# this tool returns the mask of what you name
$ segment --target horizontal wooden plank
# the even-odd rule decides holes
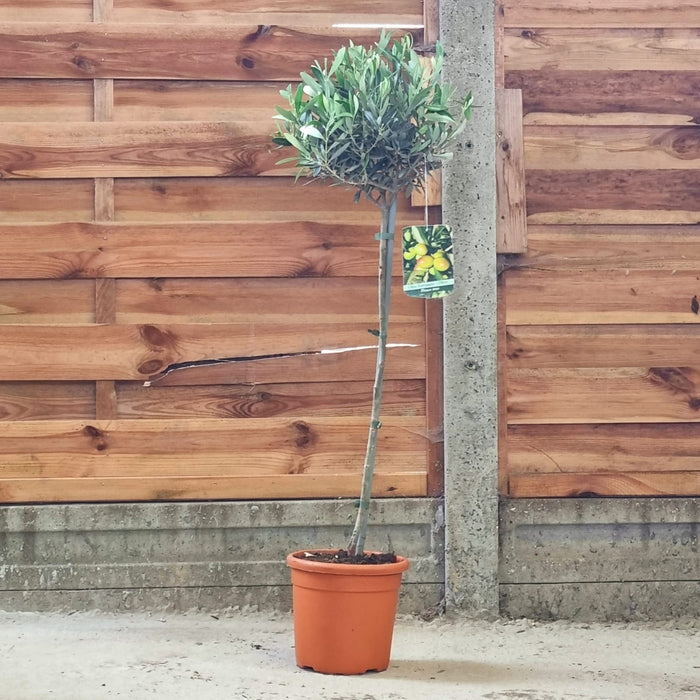
[[[25,223],[29,221],[42,222],[87,221],[93,218],[94,196],[94,181],[86,179],[40,181],[32,180],[12,180],[4,181],[0,190],[0,207],[3,223]]]
[[[0,77],[19,78],[131,78],[217,80],[261,80],[292,81],[315,60],[327,57],[351,38],[358,44],[370,44],[378,40],[379,29],[351,29],[300,27],[292,28],[276,25],[233,26],[221,23],[197,24],[36,23],[13,22],[0,26]]]
[[[276,114],[275,105],[282,106],[288,102],[280,96],[280,84],[272,82],[243,82],[190,80],[186,81],[168,80],[114,80],[113,120],[123,122],[156,121],[192,121],[213,122],[244,121],[272,124],[272,131],[276,128],[271,118]],[[71,84],[80,84],[79,80]]]
[[[509,479],[509,495],[516,498],[602,496],[700,496],[700,471],[668,473],[660,472],[638,472],[603,474],[539,474],[511,475]]]
[[[418,0],[349,0],[340,7],[325,0],[311,0],[302,4],[294,3],[289,0],[270,0],[262,6],[259,0],[238,0],[234,5],[220,0],[182,0],[163,2],[159,0],[110,0],[112,19],[119,22],[213,23],[262,25],[279,24],[327,26],[337,23],[357,23],[370,21],[378,23],[399,24],[422,24],[422,3]],[[90,21],[93,17],[93,0],[0,0],[0,21],[22,21],[26,22],[47,21]]]
[[[697,361],[700,350],[700,326],[668,324],[643,326],[638,325],[534,326],[508,326],[506,350],[509,366],[515,368],[574,367],[644,367],[693,366]]]
[[[98,459],[105,472],[115,476],[109,463],[118,457],[130,458],[132,468],[138,469],[138,459],[155,456],[190,459],[192,469],[200,473],[223,459],[228,460],[228,469],[251,473],[266,470],[266,461],[274,472],[280,460],[292,455],[321,460],[324,453],[335,454],[342,460],[345,453],[363,455],[369,424],[369,416],[317,417],[310,420],[278,417],[231,420],[202,419],[79,421],[37,421],[13,422],[3,426],[3,439],[0,443],[3,476],[41,476],[44,456],[57,469],[60,461],[67,477],[80,475],[70,461],[84,456]],[[421,435],[426,423],[423,416],[387,416],[378,435],[378,453],[415,453],[423,449],[427,438]],[[346,460],[338,464],[338,470],[345,470],[350,463]],[[319,463],[319,468],[330,469],[333,462]],[[255,460],[246,455],[252,452],[259,453]],[[120,465],[126,469],[127,461]]]
[[[137,325],[69,325],[55,326],[33,325],[5,325],[2,330],[3,341],[0,347],[0,380],[55,380],[148,379],[176,363],[188,363],[219,358],[243,358],[358,347],[368,345],[367,323],[348,323],[341,328],[324,324],[308,324],[301,330],[296,326],[281,326],[277,324],[202,324]],[[400,351],[412,353],[423,361],[425,351],[423,328],[414,324],[395,323],[392,327],[389,343],[412,343],[414,348],[396,348]],[[389,349],[390,358],[395,349]]]
[[[276,359],[232,363],[208,364],[192,367],[184,367],[166,374],[153,376],[151,386],[204,386],[226,384],[237,384],[254,385],[270,383],[278,384],[292,382],[332,382],[340,378],[351,381],[364,381],[373,376],[376,364],[376,351],[371,348],[339,353],[294,356]],[[390,349],[390,359],[385,370],[385,377],[395,379],[423,379],[426,375],[424,352],[419,348],[397,347]]]
[[[0,382],[0,418],[3,422],[3,428],[6,421],[68,419],[84,419],[94,417],[95,407],[95,384],[88,382]]]
[[[700,322],[700,284],[698,280],[700,264],[693,270],[617,270],[601,271],[590,269],[575,272],[526,270],[509,272],[506,277],[506,323],[520,325],[539,324],[692,324]]]
[[[528,229],[528,250],[525,255],[505,263],[504,269],[535,269],[550,272],[562,270],[610,270],[623,271],[626,277],[628,271],[643,270],[666,271],[674,275],[682,271],[694,271],[700,269],[700,225],[675,226],[640,225],[636,226],[555,226],[530,225]]]
[[[668,472],[697,470],[700,451],[700,423],[672,423],[668,424],[604,424],[582,425],[510,425],[507,434],[507,472],[518,473],[585,472],[663,471]]]
[[[700,422],[700,372],[696,367],[680,366],[657,366],[644,368],[548,369],[513,369],[507,373],[507,424],[643,423]],[[628,346],[622,342],[619,346],[620,362],[625,362],[626,353],[621,351]]]
[[[15,0],[0,0],[0,21],[5,22],[12,21],[30,22],[47,21],[68,21],[73,22],[90,21],[93,16],[93,0],[23,0],[19,2]]]
[[[294,326],[300,334],[307,325],[324,323],[332,327],[354,323],[365,324],[365,340],[360,345],[372,344],[372,337],[366,330],[377,325],[377,288],[376,277],[322,279],[309,278],[277,279],[270,278],[119,280],[116,286],[116,318],[118,323],[253,323],[278,324],[282,327]],[[423,300],[408,297],[402,293],[402,282],[397,278],[392,286],[391,324],[423,324],[425,310]]]
[[[354,204],[352,190],[317,182],[297,182],[291,177],[268,178],[236,177],[206,178],[117,179],[114,184],[116,220],[124,222],[153,224],[195,222],[281,223],[306,221],[328,224],[346,224],[379,228],[380,214],[374,205],[366,201]],[[0,189],[0,209],[3,213],[3,224],[86,222],[93,220],[94,196],[94,181],[90,179],[69,179],[65,180],[5,180]],[[422,212],[412,209],[408,198],[400,197],[398,203],[397,226],[422,223]]]
[[[696,71],[700,57],[700,37],[694,28],[666,29],[660,32],[655,29],[635,29],[628,26],[622,29],[591,29],[578,26],[569,28],[525,28],[506,29],[504,39],[505,70],[600,70],[623,71],[646,70],[669,71]]]
[[[10,280],[0,279],[0,328],[5,324],[43,324],[90,323],[94,321],[94,282],[87,280],[77,280],[69,279],[56,283]]]
[[[284,0],[275,0],[262,4],[257,0],[238,0],[233,4],[219,0],[178,0],[165,3],[160,0],[114,0],[113,19],[119,22],[166,22],[265,25],[281,24],[289,26],[330,26],[341,23],[352,24],[368,23],[400,25],[422,25],[422,2],[418,0],[347,0],[340,5],[323,0],[311,0],[301,3]]]
[[[666,170],[661,183],[657,171],[621,170],[561,170],[555,171],[531,170],[526,172],[528,224],[696,224],[700,219],[700,205],[698,201],[698,176],[694,170]]]
[[[271,116],[269,123],[135,122],[19,123],[5,123],[0,134],[0,176],[4,178],[66,178],[121,177],[289,175],[293,169],[276,166],[277,162],[287,154],[272,143],[271,136],[274,131],[274,123]]]
[[[575,27],[580,28],[619,27],[623,28],[636,27],[662,28],[675,27],[695,27],[694,19],[700,14],[700,3],[696,0],[586,0],[586,2],[573,2],[569,0],[504,0],[501,4],[503,11],[503,21],[506,27],[534,26],[539,27]]]
[[[150,454],[113,454],[106,458],[94,455],[63,453],[38,453],[34,452],[8,453],[0,456],[0,485],[6,480],[21,479],[167,478],[248,477],[273,477],[288,474],[328,476],[351,474],[358,478],[361,474],[365,453],[366,434],[353,445],[340,446],[335,450],[317,447],[304,450],[272,446],[265,450],[265,441],[259,433],[259,449],[249,448],[244,452],[207,450],[201,442],[196,444],[196,451],[189,454],[176,453]],[[376,473],[399,474],[403,471],[413,474],[420,472],[425,460],[425,451],[419,448],[399,451],[379,448],[376,459]]]
[[[310,370],[295,366],[290,367],[288,362],[262,363],[268,370],[257,370],[258,376],[276,379],[287,383],[265,383],[253,375],[240,377],[237,384],[234,376],[216,378],[229,380],[230,384],[190,385],[195,379],[186,371],[172,373],[164,380],[147,387],[135,382],[119,382],[116,387],[118,419],[161,418],[264,418],[280,416],[348,416],[369,415],[372,397],[371,366],[374,356],[363,355],[368,361],[364,366],[349,362],[316,364]],[[425,380],[394,380],[386,378],[382,398],[382,416],[425,416]],[[396,360],[402,359],[394,355],[386,377],[407,371]],[[329,357],[354,358],[359,353],[349,353]],[[235,374],[235,365],[219,366],[230,367],[229,375]],[[2,406],[2,390],[0,384],[0,406]],[[365,381],[353,381],[357,376]],[[212,370],[210,381],[215,378]]]
[[[524,133],[525,166],[530,169],[553,170],[650,170],[659,171],[688,169],[695,170],[700,166],[700,131],[697,126],[657,127],[626,126],[622,127],[602,127],[554,126],[528,126]]]
[[[0,122],[46,122],[91,121],[93,114],[93,85],[86,81],[50,80],[5,80],[0,80]]]
[[[625,71],[598,70],[582,71],[560,71],[546,68],[540,70],[510,71],[505,74],[505,87],[522,89],[525,124],[574,124],[591,125],[606,123],[612,125],[691,125],[700,111],[700,71],[688,71],[631,70]]]
[[[353,190],[316,182],[295,181],[293,177],[266,178],[248,177],[221,178],[116,179],[114,184],[115,216],[118,221],[131,222],[144,222],[223,221],[253,223],[307,221],[339,224],[370,225],[379,230],[380,216],[378,209],[366,199],[354,204]],[[422,211],[410,208],[410,200],[399,196],[397,214],[397,227],[423,222]]]
[[[376,277],[378,261],[378,246],[374,236],[377,226],[341,222],[289,221],[263,224],[206,222],[133,224],[113,222],[105,223],[71,222],[47,224],[0,225],[0,278],[27,279],[181,277],[264,277]],[[401,275],[400,246],[396,247],[394,274]]]
[[[89,502],[206,500],[281,499],[358,497],[360,488],[358,475],[314,475],[296,474],[294,475],[260,476],[160,477],[70,478],[66,479],[11,479],[0,481],[0,503],[14,503]],[[373,484],[373,496],[378,497],[411,497],[424,496],[426,492],[426,474],[420,471],[415,473],[377,474]]]

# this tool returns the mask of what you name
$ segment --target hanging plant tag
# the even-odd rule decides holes
[[[449,294],[454,290],[453,247],[453,234],[450,226],[438,224],[429,226],[412,226],[404,228],[402,234],[404,292],[409,296],[421,298],[440,298]]]

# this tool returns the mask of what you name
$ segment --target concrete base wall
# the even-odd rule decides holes
[[[700,556],[698,550],[700,527],[700,498],[545,499],[505,500],[501,505],[500,606],[506,616],[545,619],[570,619],[584,621],[669,619],[700,616]]]
[[[354,500],[325,501],[45,505],[0,507],[0,609],[10,611],[62,611],[99,609],[104,611],[151,610],[185,611],[193,609],[214,612],[241,607],[287,610],[291,607],[290,576],[284,561],[287,553],[304,548],[344,547],[355,519]],[[409,557],[411,563],[402,587],[400,612],[427,613],[439,607],[444,595],[444,519],[441,501],[429,499],[391,500],[375,500],[367,549],[392,550]]]

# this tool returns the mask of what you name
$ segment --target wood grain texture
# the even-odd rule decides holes
[[[367,324],[350,322],[341,327],[320,323],[306,326],[302,335],[296,325],[283,326],[268,323],[161,325],[146,324],[140,325],[7,325],[3,327],[3,342],[0,348],[0,380],[122,380],[147,379],[162,372],[171,364],[225,358],[242,358],[356,347],[367,344]],[[414,348],[397,348],[424,361],[423,330],[419,325],[395,323],[392,329],[392,342],[414,344]],[[387,352],[390,358],[395,350],[391,349]]]
[[[512,474],[509,479],[510,493],[517,497],[527,498],[532,497],[629,496],[700,496],[700,471],[686,472],[663,473],[655,472],[633,472],[609,474],[584,473],[578,474],[549,474],[545,475],[533,474],[522,475]]]
[[[14,22],[0,26],[0,77],[35,78],[136,78],[214,80],[257,80],[292,81],[315,60],[327,57],[351,38],[358,44],[373,44],[381,33],[375,29],[343,29],[303,27],[292,28],[276,25],[235,26],[224,24],[206,24],[32,23]]]
[[[311,0],[302,4],[288,0],[275,0],[262,4],[256,0],[238,0],[233,4],[224,0],[171,0],[167,2],[160,0],[114,0],[114,19],[119,22],[214,23],[246,25],[329,26],[336,24],[355,24],[372,22],[380,24],[419,25],[423,23],[421,0],[348,0],[342,3],[327,2],[327,0]]]
[[[422,4],[423,26],[424,24],[423,39],[426,44],[431,44],[440,38],[440,23],[439,0],[423,0]]]
[[[497,278],[497,347],[496,351],[497,373],[497,422],[498,438],[497,442],[498,468],[498,490],[501,495],[508,496],[508,451],[511,446],[508,433],[508,418],[507,414],[508,402],[508,394],[507,389],[508,375],[505,370],[507,357],[506,352],[506,313],[505,294],[506,274],[500,274]]]
[[[23,489],[27,480],[38,480],[47,485],[59,480],[76,489],[78,494],[100,479],[106,479],[119,491],[120,483],[159,483],[162,489],[170,488],[181,479],[190,485],[222,477],[232,487],[236,481],[275,479],[284,476],[324,479],[334,482],[338,477],[346,477],[346,483],[357,482],[361,468],[367,429],[365,418],[329,418],[309,420],[280,418],[228,420],[158,421],[27,422],[9,424],[3,444],[3,465],[0,471],[0,488],[6,501],[20,498],[16,489]],[[380,432],[381,455],[377,462],[379,492],[402,491],[403,480],[425,489],[425,473],[404,465],[423,461],[424,439],[416,429],[422,427],[423,418],[389,417]],[[309,488],[309,484],[301,483],[290,488]],[[168,499],[162,492],[155,498]],[[199,454],[193,461],[192,452]]]
[[[700,71],[629,70],[625,71],[600,70],[578,71],[542,70],[510,70],[505,77],[505,87],[522,90],[525,124],[586,124],[606,123],[610,125],[691,125],[700,113]]]
[[[316,182],[297,182],[291,177],[260,178],[252,177],[209,178],[190,178],[120,179],[115,181],[115,203],[117,220],[127,222],[161,222],[220,221],[258,223],[305,221],[341,224],[366,225],[378,230],[380,221],[377,207],[364,200],[354,205],[352,190]],[[409,199],[400,196],[397,208],[397,226],[420,224],[423,220],[422,213],[410,207]]]
[[[521,90],[505,89],[498,88],[496,92],[496,118],[497,140],[496,148],[497,236],[496,249],[498,253],[518,254],[524,252],[527,248],[525,173],[522,102]]]
[[[0,188],[0,207],[3,223],[88,221],[93,220],[94,195],[94,182],[86,179],[72,180],[39,181],[31,180],[10,180],[3,182]]]
[[[508,429],[508,471],[515,473],[538,473],[654,471],[672,472],[697,470],[698,464],[697,456],[700,451],[700,423],[630,424],[529,425],[511,425]]]
[[[659,176],[655,170],[526,170],[526,184],[528,215],[528,224],[609,224],[632,225],[695,224],[700,220],[699,190],[697,173],[691,169],[665,170],[663,176],[663,187],[659,187]]]
[[[99,221],[44,224],[0,225],[0,237],[5,243],[0,249],[0,277],[18,279],[209,277],[226,278],[252,277],[337,278],[376,277],[378,253],[374,233],[377,227],[367,224],[296,221],[266,223],[179,222],[175,223],[107,223]],[[401,275],[401,265],[395,265],[395,275]],[[104,186],[111,191],[111,181]],[[397,248],[397,262],[401,252]],[[107,205],[112,200],[103,198]]]
[[[92,18],[94,22],[109,22],[112,18],[114,6],[113,0],[93,0],[93,14]]]
[[[93,17],[93,0],[23,0],[19,2],[15,0],[0,0],[0,22],[53,22],[58,17],[67,22],[77,22],[90,21]]]
[[[3,178],[142,177],[289,174],[290,170],[275,165],[286,154],[271,142],[272,126],[268,124],[177,122],[162,123],[140,122],[85,122],[64,124],[46,123],[4,123],[0,140],[0,174]]]
[[[358,497],[360,490],[360,478],[356,475],[335,474],[265,475],[261,476],[209,476],[181,477],[175,476],[153,477],[139,476],[133,477],[95,478],[86,477],[58,479],[43,478],[31,479],[11,479],[0,481],[0,500],[4,503],[49,503],[71,501],[85,502],[227,500],[270,499],[289,499],[308,498],[310,494],[319,498]],[[409,473],[378,473],[373,482],[373,497],[416,497],[426,494],[426,477],[423,472]]]
[[[94,319],[94,283],[87,280],[66,280],[59,285],[54,285],[39,281],[33,281],[2,279],[0,283],[0,326],[7,324],[47,324],[93,323]]]
[[[655,171],[678,170],[696,170],[700,163],[700,131],[697,126],[653,127],[632,126],[618,127],[547,126],[527,126],[524,135],[524,150],[526,166],[532,170],[651,170]]]
[[[42,122],[89,121],[92,117],[92,85],[85,81],[0,79],[0,122],[21,122],[25,123]]]
[[[507,354],[509,367],[516,368],[628,367],[673,367],[694,365],[700,357],[700,326],[694,325],[662,324],[658,325],[619,325],[509,326],[507,333]]]
[[[696,442],[700,404],[697,322],[700,299],[698,231],[698,116],[700,109],[699,37],[696,26],[700,11],[698,1],[630,0],[502,0],[497,3],[497,17],[504,27],[502,49],[505,87],[522,90],[528,249],[522,256],[501,259],[502,327],[505,338],[500,381],[501,401],[505,404],[499,482],[501,492],[512,497],[546,497],[696,495],[700,489]]]
[[[291,357],[267,360],[258,360],[246,362],[205,365],[176,370],[163,377],[159,375],[151,384],[160,386],[188,386],[240,384],[253,385],[270,383],[305,382],[331,382],[340,380],[365,381],[373,377],[376,360],[374,348],[347,352]],[[421,349],[396,347],[391,350],[391,362],[387,364],[385,374],[387,378],[406,379],[423,379],[426,373],[424,353]]]
[[[221,0],[28,0],[25,4],[0,0],[0,211],[0,331],[0,502],[104,501],[357,496],[366,441],[376,339],[366,332],[376,325],[377,209],[369,203],[353,204],[352,192],[318,183],[297,183],[275,164],[283,155],[269,142],[280,88],[299,78],[297,73],[351,39],[365,45],[378,39],[380,29],[336,26],[344,23],[401,25],[422,38],[423,8],[419,0],[292,3],[288,0],[225,2]],[[426,314],[423,302],[400,295],[400,265],[389,341],[412,346],[390,349],[375,495],[426,496],[430,468],[434,494],[436,418],[433,375],[430,405],[426,395]],[[423,218],[404,199],[399,203],[398,226],[419,223]],[[173,363],[205,363],[158,375]],[[294,354],[350,348],[343,353]],[[292,355],[251,361],[251,356]],[[209,363],[230,356],[240,362]]]
[[[700,57],[700,37],[694,29],[687,28],[669,29],[664,30],[627,28],[622,29],[556,28],[538,28],[532,29],[506,29],[504,38],[505,70],[595,70],[618,71],[652,70],[665,71],[696,71]]]
[[[410,201],[412,207],[426,207],[426,201],[428,206],[442,206],[442,174],[440,170],[436,170],[429,173],[423,189],[414,189],[411,193]]]
[[[508,424],[653,423],[700,422],[700,377],[697,366],[649,366],[645,367],[546,369],[513,369],[507,375]],[[620,352],[620,363],[628,359]]]
[[[125,280],[117,282],[116,297],[116,317],[119,323],[145,323],[152,322],[200,323],[277,324],[281,329],[294,330],[303,336],[306,326],[327,324],[329,329],[352,324],[364,324],[365,330],[362,345],[372,345],[375,341],[366,329],[377,326],[376,280],[372,278],[298,279],[244,278],[238,279],[189,279]],[[396,279],[393,284],[394,302],[389,333],[392,342],[394,324],[406,324],[423,325],[425,315],[422,300],[401,295],[401,279]]]
[[[622,276],[626,276],[632,271],[648,270],[659,271],[664,270],[671,275],[700,269],[700,225],[677,226],[640,225],[634,226],[588,226],[584,225],[568,226],[549,225],[545,226],[529,225],[528,230],[528,255],[504,262],[504,268],[516,270],[533,269],[543,271],[617,271]]]
[[[286,100],[280,96],[280,84],[273,82],[259,82],[151,80],[114,80],[114,120],[128,122],[157,121],[256,122],[267,127],[271,134],[276,128],[272,118],[276,113],[275,106],[284,106]]]
[[[535,26],[540,27],[578,27],[597,28],[618,27],[623,28],[636,27],[663,28],[674,27],[686,28],[693,25],[694,19],[700,16],[700,4],[695,0],[588,0],[584,2],[568,0],[504,0],[498,4],[503,8],[504,24],[509,27]]]
[[[3,422],[3,429],[7,421],[48,421],[58,419],[90,419],[94,418],[95,392],[95,384],[88,382],[35,382],[0,382],[0,418]]]
[[[189,459],[192,470],[207,470],[206,461],[214,462],[230,452],[231,471],[254,474],[259,464],[244,453],[255,452],[272,473],[301,473],[307,469],[280,469],[279,465],[292,457],[303,457],[305,462],[317,463],[315,470],[325,471],[334,467],[326,455],[335,455],[341,459],[340,470],[361,471],[362,464],[352,464],[355,456],[363,456],[368,427],[367,417],[320,417],[309,420],[286,418],[242,418],[238,420],[174,419],[165,421],[152,419],[107,421],[17,421],[6,426],[0,448],[4,460],[3,475],[8,477],[39,476],[48,470],[56,477],[60,468],[64,476],[77,476],[77,465],[71,466],[71,460],[88,456],[103,475],[119,475],[113,470],[127,467],[128,458],[137,469],[137,459],[147,455]],[[424,424],[422,417],[389,416],[382,426],[378,439],[386,455],[410,455],[423,450],[425,438],[421,434]],[[192,451],[203,452],[199,467],[192,458]],[[120,468],[110,464],[112,458],[125,457]],[[52,464],[47,470],[42,467],[43,455],[53,455],[44,459]],[[386,471],[387,459],[385,455],[380,471]],[[213,455],[208,461],[205,454]]]
[[[275,369],[270,367],[268,374],[276,372],[278,380],[286,383],[269,383],[253,378],[247,382],[234,382],[232,376],[227,377],[228,383],[205,385],[188,383],[190,375],[185,371],[169,375],[166,381],[152,383],[149,387],[136,382],[117,382],[118,418],[200,418],[266,418],[282,416],[314,417],[345,416],[357,417],[369,414],[372,392],[371,367],[367,366],[362,373],[347,371],[352,367],[330,367],[335,371],[298,372],[283,361],[278,361]],[[384,416],[422,416],[426,414],[426,385],[422,379],[387,379],[384,386],[382,412]],[[397,374],[396,363],[392,361],[393,374]],[[183,379],[183,384],[177,385],[178,379]]]
[[[700,293],[699,266],[692,270],[624,270],[616,269],[604,271],[589,268],[581,271],[551,272],[527,271],[513,271],[507,275],[506,290],[507,322],[514,325],[539,324],[694,324],[700,321],[697,305]]]

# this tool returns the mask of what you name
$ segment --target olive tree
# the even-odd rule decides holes
[[[281,146],[291,146],[297,154],[280,162],[293,162],[298,166],[297,177],[307,176],[354,188],[356,202],[365,197],[381,211],[381,228],[376,237],[379,242],[378,299],[379,329],[371,331],[378,339],[377,356],[370,423],[357,519],[348,547],[350,555],[362,555],[367,531],[378,435],[386,354],[397,199],[403,193],[408,196],[414,188],[424,188],[426,176],[451,158],[450,145],[463,128],[472,104],[471,93],[456,103],[449,87],[440,82],[444,53],[438,41],[431,58],[423,60],[414,49],[410,33],[396,39],[384,32],[378,42],[368,48],[350,43],[333,54],[331,61],[317,62],[300,75],[300,83],[280,91],[288,104],[277,108],[278,130],[272,141]]]

